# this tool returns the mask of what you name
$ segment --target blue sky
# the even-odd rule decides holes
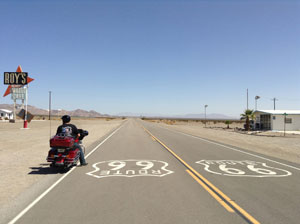
[[[65,1],[13,1],[0,1],[0,73],[3,81],[3,72],[16,70],[18,64],[35,80],[29,87],[29,104],[46,109],[48,105],[48,92],[52,90],[53,108],[71,110],[79,108],[89,110],[93,109],[101,113],[117,114],[121,112],[173,114],[204,113],[204,104],[208,104],[207,113],[219,113],[237,117],[246,107],[246,89],[249,88],[249,107],[254,108],[256,95],[262,96],[258,103],[258,109],[273,109],[272,97],[280,99],[276,103],[276,109],[300,109],[300,93],[299,89],[300,79],[300,1],[294,1],[164,1]],[[10,97],[2,97],[6,88],[1,80],[0,89],[0,103],[12,103]]]

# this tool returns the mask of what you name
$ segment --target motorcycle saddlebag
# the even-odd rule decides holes
[[[63,136],[55,135],[54,137],[50,139],[50,147],[58,147],[69,148],[73,147],[74,143],[74,138],[69,136]]]

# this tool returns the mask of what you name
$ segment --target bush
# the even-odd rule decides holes
[[[166,124],[171,125],[175,124],[175,121],[173,120],[164,120],[163,122]]]
[[[229,126],[232,122],[228,120],[227,121],[226,119],[225,124],[227,124],[227,129],[229,129]]]

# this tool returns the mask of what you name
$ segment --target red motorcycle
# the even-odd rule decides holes
[[[78,129],[80,136],[76,139],[70,136],[62,135],[56,135],[50,139],[50,146],[51,148],[48,153],[47,162],[51,162],[50,167],[60,167],[64,169],[68,169],[76,165],[80,157],[80,152],[79,148],[74,146],[74,143],[78,143],[81,147],[83,151],[84,154],[85,152],[85,148],[83,144],[82,143],[83,138],[88,135],[88,132],[84,130],[80,129]]]

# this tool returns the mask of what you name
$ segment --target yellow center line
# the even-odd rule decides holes
[[[205,185],[205,189],[207,189],[211,190],[207,192],[211,193],[212,191],[218,198],[219,199],[214,198],[219,202],[229,211],[227,207],[228,207],[232,210],[228,204],[229,204],[252,223],[255,224],[259,224],[259,222],[253,217],[238,205],[233,201],[226,195],[205,178],[201,175],[188,164],[175,153],[168,147],[143,126],[141,127],[153,138],[158,142],[166,149],[176,158],[189,169],[187,171],[196,181],[195,177],[196,178],[198,183],[202,182],[201,186]],[[214,191],[222,197],[224,198],[224,199],[227,203],[224,202],[220,197],[216,195],[213,191]],[[226,208],[223,204],[224,204],[228,205],[227,206]]]
[[[189,170],[186,170],[186,172],[188,172],[202,187],[209,193],[229,212],[234,213],[234,210],[229,206],[216,194],[201,181]]]

